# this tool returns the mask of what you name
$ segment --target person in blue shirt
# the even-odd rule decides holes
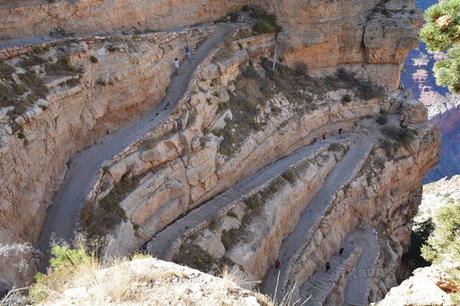
[[[190,49],[188,45],[186,45],[185,48],[185,52],[186,60],[190,61],[189,62],[191,61],[190,56],[191,58],[191,53]]]

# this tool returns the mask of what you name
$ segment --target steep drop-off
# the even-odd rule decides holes
[[[146,112],[153,122],[136,128],[120,129],[113,139],[123,147],[106,157],[106,162],[78,166],[97,175],[81,176],[70,173],[58,194],[54,207],[65,214],[64,220],[72,220],[84,204],[77,228],[90,237],[100,238],[104,258],[126,256],[143,249],[163,259],[176,261],[214,274],[226,265],[244,272],[251,281],[261,281],[260,290],[273,296],[279,273],[277,300],[291,293],[297,298],[311,297],[311,305],[362,304],[382,298],[399,279],[401,258],[408,247],[412,220],[420,202],[422,178],[437,161],[440,141],[437,128],[427,121],[427,110],[405,92],[398,90],[400,71],[408,51],[417,44],[417,29],[421,19],[413,1],[282,1],[273,6],[271,1],[253,1],[276,15],[284,30],[279,35],[254,33],[248,11],[238,23],[147,34],[120,35],[80,39],[66,47],[31,48],[36,54],[21,55],[20,47],[1,53],[8,58],[5,70],[13,92],[23,83],[33,89],[34,82],[21,80],[24,69],[41,78],[46,86],[50,81],[47,72],[49,55],[64,53],[67,72],[58,79],[65,83],[54,98],[39,92],[44,97],[30,106],[35,112],[17,108],[3,110],[6,129],[1,170],[3,174],[1,228],[3,245],[36,240],[45,216],[45,210],[64,176],[65,163],[74,153]],[[30,0],[19,9],[16,2],[0,4],[0,9],[11,13],[4,33],[14,33],[20,24],[24,31],[20,38],[44,33],[44,27],[60,26],[68,30],[86,34],[130,28],[169,28],[219,18],[247,3],[175,3],[156,11],[139,0],[133,18],[120,18],[131,13],[135,4],[130,2],[95,22],[94,15],[109,1],[57,2],[51,4]],[[19,259],[31,265],[34,253],[28,248],[19,256],[13,249],[2,263],[2,282],[10,286],[29,283],[33,268],[20,276],[8,262]],[[182,55],[185,44],[191,45],[195,55],[171,83],[172,60]],[[53,8],[65,18],[46,17],[38,27],[29,18],[40,3],[41,8]],[[174,85],[181,81],[180,92],[167,91],[163,115],[156,109],[170,84]],[[50,228],[45,229],[40,245],[47,251]],[[97,145],[88,147],[85,152],[101,153]],[[73,207],[67,210],[59,201],[62,197]],[[44,61],[24,68],[23,60],[35,63],[40,58]],[[81,183],[88,187],[89,193],[79,194]],[[277,258],[282,260],[281,270],[272,266]],[[276,53],[279,57],[274,71],[271,61]],[[59,228],[61,220],[51,220],[49,224]],[[64,227],[73,231],[74,223],[66,221]],[[150,18],[153,12],[163,18]]]

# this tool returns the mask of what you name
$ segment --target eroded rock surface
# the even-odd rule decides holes
[[[75,182],[91,186],[89,194],[75,195],[76,203],[87,202],[79,220],[79,230],[91,237],[102,238],[104,257],[129,256],[143,247],[160,257],[182,263],[215,274],[226,265],[242,272],[252,281],[264,281],[262,288],[275,288],[276,275],[280,272],[279,293],[304,298],[313,295],[312,304],[366,303],[379,300],[396,284],[402,255],[408,249],[413,218],[421,199],[422,178],[439,159],[439,129],[426,121],[427,109],[405,92],[398,90],[400,70],[408,51],[417,44],[417,31],[421,19],[413,1],[355,1],[260,1],[254,3],[277,15],[284,30],[277,35],[253,33],[250,24],[219,25],[232,32],[215,50],[211,46],[200,54],[203,62],[186,65],[188,76],[183,78],[184,95],[166,103],[167,117],[157,113],[159,124],[140,127],[116,155],[103,163],[79,168],[98,173],[93,181]],[[65,162],[78,150],[158,104],[169,84],[175,56],[181,59],[186,43],[194,49],[214,32],[216,27],[201,26],[177,31],[76,39],[63,49],[57,46],[41,51],[57,63],[63,54],[77,70],[55,78],[46,78],[46,62],[34,65],[38,58],[27,55],[31,67],[21,67],[18,56],[6,51],[9,65],[14,66],[9,84],[23,84],[16,79],[27,70],[44,78],[51,94],[40,96],[28,109],[1,108],[0,115],[4,127],[0,140],[2,159],[0,163],[3,176],[0,223],[1,237],[9,235],[5,244],[34,242],[40,230],[48,203],[64,176]],[[82,35],[123,30],[134,27],[141,29],[173,28],[216,19],[238,9],[249,1],[148,3],[143,1],[57,1],[52,3],[12,1],[8,3],[0,2],[0,11],[9,13],[0,35],[5,38],[22,27],[21,37],[32,37],[56,26]],[[12,273],[12,266],[1,265],[10,286],[27,282],[34,270],[28,270],[22,275]],[[83,303],[81,297],[93,294],[92,287],[64,292],[65,302]],[[273,72],[271,60],[276,50],[278,65]],[[140,263],[129,263],[129,271],[139,271]],[[33,251],[23,255],[25,261],[33,262]],[[273,267],[276,258],[282,258],[281,269]],[[257,305],[257,298],[237,302]],[[95,275],[106,279],[113,269]],[[41,15],[46,14],[37,27],[33,21]],[[192,285],[181,279],[181,289]],[[174,290],[166,285],[155,290]],[[202,298],[202,290],[198,288],[197,301]]]

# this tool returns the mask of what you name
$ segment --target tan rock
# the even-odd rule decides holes
[[[147,149],[143,151],[140,155],[140,159],[145,162],[149,162],[153,166],[155,166],[174,159],[178,157],[182,151],[182,148],[179,139],[179,137],[176,133],[167,139],[163,140],[158,143],[154,144],[152,149]]]
[[[428,111],[424,104],[414,99],[409,99],[411,100],[407,100],[402,104],[401,117],[401,121],[405,124],[412,125],[423,122],[427,120]]]
[[[241,223],[237,218],[231,217],[227,215],[227,216],[222,217],[219,221],[220,230],[225,231],[229,231],[232,229],[239,228],[241,224]]]
[[[213,232],[206,230],[197,238],[194,242],[204,250],[206,250],[213,258],[218,259],[222,258],[224,256],[225,252],[225,248],[220,239],[220,237],[219,233]]]

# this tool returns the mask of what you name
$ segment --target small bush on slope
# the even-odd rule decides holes
[[[278,33],[282,31],[282,27],[277,23],[277,18],[274,14],[269,14],[265,11],[259,8],[252,8],[251,15],[252,17],[256,18],[256,22],[253,28],[255,32],[260,33]]]
[[[422,248],[422,255],[425,260],[436,263],[441,263],[444,259],[453,262],[458,266],[460,265],[460,202],[456,203],[450,203],[440,209],[435,217],[435,227],[434,231],[430,236],[427,243]],[[452,282],[456,285],[457,289],[460,290],[460,271],[456,268],[452,268],[448,271],[451,277]],[[452,298],[455,303],[460,303],[460,291],[451,295]]]
[[[30,289],[29,294],[32,301],[39,303],[53,295],[58,295],[66,289],[66,284],[71,282],[74,278],[81,277],[91,277],[91,271],[95,271],[99,265],[95,257],[90,255],[83,243],[81,243],[74,249],[67,245],[58,245],[56,244],[51,247],[51,252],[50,267],[47,274],[37,273],[35,278],[36,282],[34,286]]]

